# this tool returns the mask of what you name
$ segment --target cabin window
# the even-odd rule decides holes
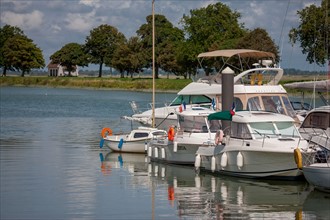
[[[287,111],[288,116],[293,117],[295,117],[295,113],[290,102],[288,98],[284,96],[282,96],[282,99],[285,107]]]
[[[265,108],[265,111],[273,112],[277,113],[284,114],[284,110],[279,96],[262,96],[262,100]]]
[[[280,135],[284,137],[299,137],[299,134],[296,128],[293,124],[292,122],[278,122],[276,123],[275,123]]]
[[[235,138],[244,139],[252,139],[251,135],[247,126],[247,124],[232,122],[231,127],[231,137]]]
[[[148,137],[149,134],[147,133],[142,133],[136,132],[138,133],[134,133],[134,138],[141,138]]]
[[[329,128],[330,126],[330,114],[329,114],[325,112],[315,112],[313,113],[312,113],[307,116],[306,117],[301,127],[306,128],[320,128],[325,130]]]
[[[237,97],[234,97],[234,100],[236,111],[240,111],[243,110],[243,104],[241,100]]]
[[[190,116],[185,117],[181,115],[178,115],[179,120],[179,124],[180,130],[182,130],[185,132],[203,133],[207,133],[208,132],[206,124],[205,119],[204,117],[197,117],[193,116],[189,117]]]
[[[173,101],[170,106],[174,106],[181,105],[184,101],[187,104],[208,104],[212,102],[212,101],[209,97],[202,95],[178,95]]]
[[[260,111],[262,109],[260,105],[259,97],[257,96],[255,97],[249,98],[248,101],[247,106],[247,110]]]
[[[250,123],[250,125],[252,132],[255,136],[258,139],[266,137],[264,136],[277,135],[276,130],[273,124],[274,123],[268,122],[252,122],[254,123]]]
[[[212,120],[208,121],[209,124],[209,128],[211,132],[216,132],[222,128],[221,121],[219,120]]]

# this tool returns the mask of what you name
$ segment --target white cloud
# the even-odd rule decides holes
[[[93,11],[89,13],[83,14],[76,13],[68,14],[66,19],[65,20],[67,24],[66,27],[67,28],[70,30],[71,30],[83,33],[92,29],[93,28],[95,28],[98,24],[103,23],[107,20],[105,16],[96,16],[96,12],[94,9]]]
[[[40,28],[43,22],[43,17],[44,17],[43,13],[37,10],[35,10],[30,13],[23,14],[15,13],[10,11],[6,11],[2,13],[1,14],[1,18],[2,22],[13,26],[17,26],[22,28],[24,30],[31,30]]]
[[[80,4],[96,8],[98,8],[102,5],[101,4],[99,0],[80,0],[79,3]]]
[[[52,24],[50,28],[52,32],[52,33],[56,34],[60,32],[62,29],[59,25],[55,24],[53,24],[53,26]]]

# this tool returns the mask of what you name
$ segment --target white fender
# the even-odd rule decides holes
[[[173,143],[173,152],[177,152],[177,142],[175,140]]]
[[[148,148],[148,157],[152,157],[152,147],[150,145]]]
[[[237,165],[240,170],[243,166],[243,156],[240,151],[237,155]]]
[[[199,168],[201,164],[201,158],[199,154],[197,154],[195,158],[195,168]]]
[[[227,161],[228,157],[227,159],[227,153],[223,153],[221,157],[221,167],[223,168],[227,166]]]
[[[162,159],[165,159],[165,149],[163,147],[161,150],[161,155]]]
[[[214,156],[212,156],[211,163],[211,171],[214,172],[216,167],[216,160]]]
[[[147,151],[148,147],[148,143],[146,141],[145,143],[145,151]]]

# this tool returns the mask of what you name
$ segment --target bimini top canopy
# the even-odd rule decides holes
[[[235,55],[239,55],[238,56],[243,58],[247,57],[262,58],[266,58],[266,57],[275,59],[275,55],[273,53],[269,52],[260,51],[256,50],[244,49],[229,49],[227,50],[219,50],[208,52],[200,53],[198,56],[198,58],[205,57],[231,57]]]

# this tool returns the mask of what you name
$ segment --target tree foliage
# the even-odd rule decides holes
[[[7,70],[13,70],[22,71],[21,77],[22,75],[23,77],[25,73],[30,72],[31,69],[36,68],[41,68],[45,66],[45,64],[41,49],[37,47],[37,45],[33,43],[33,41],[24,35],[23,31],[17,27],[13,27],[6,24],[1,30],[0,39],[0,55],[1,53],[0,64],[3,69],[3,75],[5,76]]]
[[[112,65],[112,61],[113,55],[118,46],[124,43],[126,40],[125,36],[116,28],[106,24],[103,24],[98,27],[91,30],[90,35],[86,37],[85,46],[85,51],[90,54],[91,57],[90,62],[95,64],[99,64],[99,77],[102,77],[102,68],[103,64],[110,66]]]
[[[237,46],[236,48],[243,49],[251,49],[269,52],[275,54],[277,62],[279,59],[279,52],[278,47],[271,38],[265,29],[259,28],[254,29],[254,30],[249,32],[243,37],[238,41]],[[255,62],[257,61],[253,61],[251,62]]]
[[[300,42],[300,46],[303,54],[307,54],[306,60],[310,63],[315,63],[320,66],[324,65],[329,58],[330,45],[329,42],[330,24],[329,26],[330,5],[329,0],[323,0],[320,7],[313,4],[297,12],[300,19],[300,23],[298,27],[290,29],[289,35],[290,41],[294,44],[298,41]]]
[[[191,56],[196,58],[199,53],[213,50],[226,49],[231,49],[236,48],[236,44],[246,32],[243,25],[239,23],[240,13],[233,11],[226,5],[220,2],[215,4],[211,4],[203,8],[191,10],[189,15],[184,15],[181,21],[186,36],[190,50],[186,50],[189,54],[185,55],[181,54],[181,57],[189,58],[190,63],[193,60]],[[208,66],[212,66],[212,61],[206,61]],[[195,59],[194,66],[198,65],[197,59]],[[184,62],[187,63],[188,59]]]
[[[29,72],[33,68],[40,68],[44,67],[44,60],[42,55],[42,51],[34,44],[32,40],[28,38],[20,28],[14,26],[6,25],[0,28],[0,65],[3,69],[3,75],[6,76],[6,70],[13,70],[22,71],[22,75],[23,77],[25,72]]]
[[[184,36],[182,30],[173,26],[167,19],[164,15],[157,14],[155,17],[155,71],[155,78],[158,78],[159,67],[166,71],[173,71],[176,65],[175,56],[173,56],[173,50],[169,52],[169,48],[173,48],[181,42],[182,42]],[[141,38],[142,48],[144,52],[142,54],[149,68],[152,64],[152,15],[148,15],[146,19],[147,23],[142,25],[137,31],[137,35]]]
[[[129,73],[132,79],[134,73],[139,73],[146,64],[142,48],[141,39],[136,36],[129,38],[128,42],[120,45],[118,47],[115,51],[113,57],[113,67],[117,69],[121,74],[121,78],[125,77],[124,76],[124,72],[126,71],[128,76]]]
[[[54,54],[49,57],[53,61],[51,62],[57,63],[65,67],[69,73],[69,76],[71,76],[71,72],[75,71],[76,65],[81,66],[88,66],[88,57],[85,53],[83,49],[82,45],[81,45],[77,43],[68,43],[59,50],[54,53]]]

